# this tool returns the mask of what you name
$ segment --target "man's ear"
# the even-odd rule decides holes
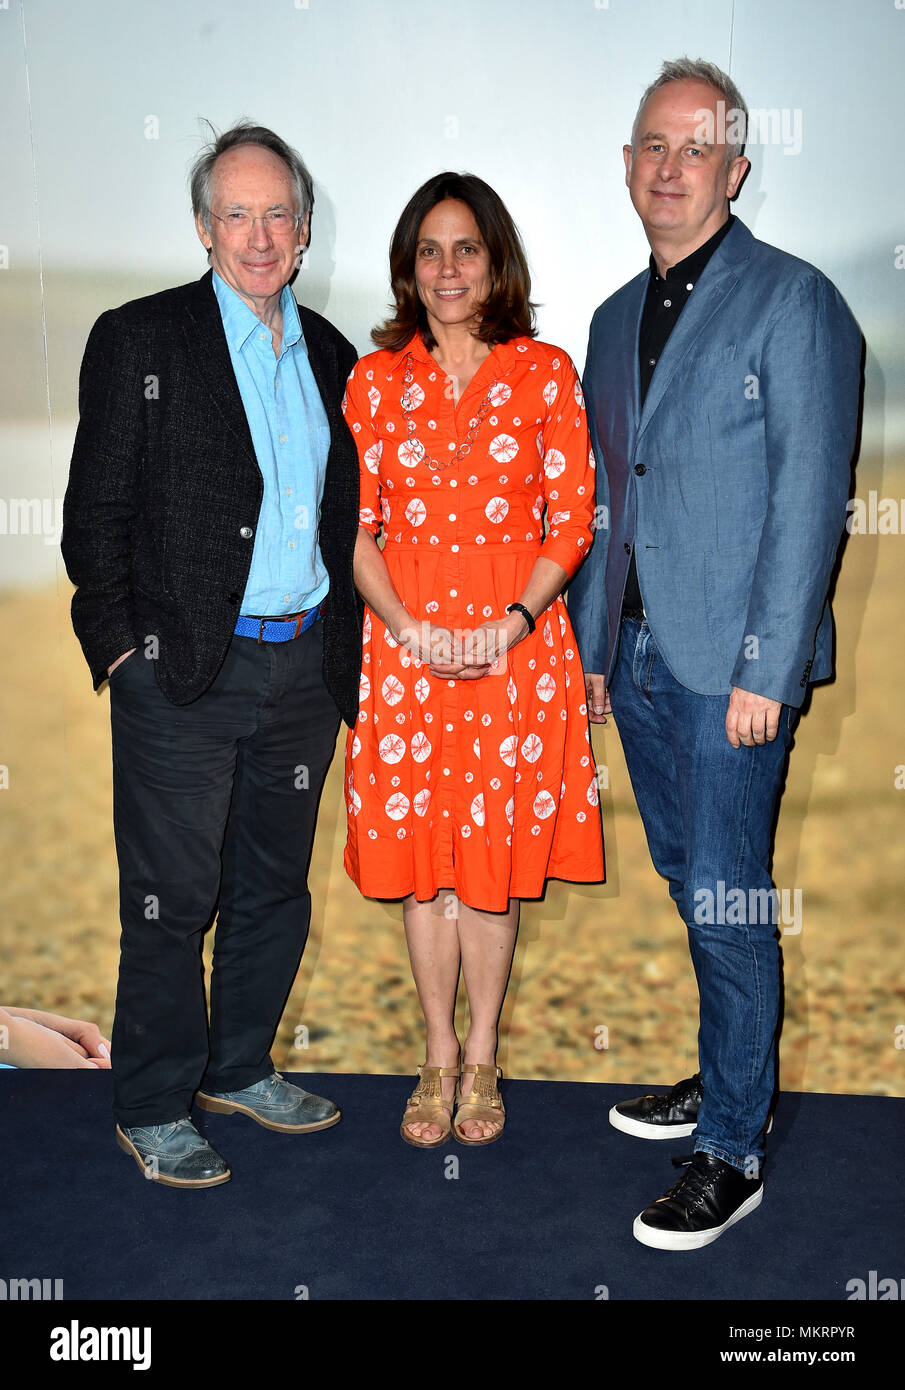
[[[195,226],[198,237],[210,257],[212,248],[210,232],[204,226],[200,214],[195,214]]]
[[[630,183],[632,166],[632,147],[630,143],[623,146],[623,153],[626,172],[625,180],[627,187]]]
[[[297,243],[301,251],[306,250],[310,243],[310,211],[304,219],[298,228],[297,237]]]
[[[737,194],[750,168],[750,162],[745,156],[739,156],[732,160],[729,168],[727,182],[727,198],[731,201]]]

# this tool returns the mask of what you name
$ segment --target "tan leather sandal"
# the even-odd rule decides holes
[[[457,1105],[453,1129],[456,1139],[464,1145],[483,1145],[494,1141],[502,1133],[505,1117],[505,1109],[496,1083],[502,1076],[502,1070],[493,1064],[483,1064],[471,1063],[462,1065],[456,1096]],[[459,1126],[473,1121],[499,1123],[499,1128],[489,1135],[478,1138],[472,1138],[463,1133]],[[463,1095],[460,1078],[468,1073],[474,1073],[472,1090]]]
[[[404,1119],[399,1129],[404,1140],[415,1147],[433,1148],[445,1142],[450,1132],[453,1102],[442,1097],[441,1077],[459,1077],[459,1067],[439,1067],[423,1064],[418,1067],[419,1082],[408,1101]],[[437,1124],[444,1130],[438,1137],[425,1138],[411,1134],[406,1128],[413,1124]]]

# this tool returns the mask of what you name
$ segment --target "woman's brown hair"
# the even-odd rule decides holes
[[[445,172],[434,176],[419,188],[407,204],[394,231],[390,248],[391,291],[395,300],[395,314],[370,335],[378,347],[399,351],[420,331],[429,350],[435,346],[424,307],[418,295],[415,276],[415,259],[420,227],[431,209],[446,199],[457,199],[470,207],[488,252],[490,267],[490,289],[475,336],[492,346],[518,336],[536,337],[534,306],[530,300],[530,276],[521,236],[502,200],[488,184],[474,175]]]

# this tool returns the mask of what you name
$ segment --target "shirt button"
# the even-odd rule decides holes
[[[686,284],[686,290],[690,292],[694,287],[694,286],[693,282]]]
[[[248,539],[252,537],[253,531],[250,526],[241,526],[239,533],[242,539]]]
[[[448,449],[450,450],[454,450],[455,448],[455,444],[451,442],[450,444],[449,442]]]
[[[284,599],[283,601],[288,603],[291,599],[291,595],[290,594],[286,594],[284,595]]]
[[[454,727],[451,723],[447,723],[445,727],[447,732],[453,732]]]
[[[640,463],[639,463],[634,466],[634,471],[637,476],[643,476],[646,472],[646,466]]]
[[[281,434],[279,437],[280,442],[287,442],[287,437],[285,434]]]
[[[450,774],[450,769],[448,768],[444,768],[443,771],[444,776],[449,776]]]
[[[456,543],[451,546],[451,551],[456,554],[459,550],[459,547]]]
[[[459,595],[457,595],[457,590],[453,589],[452,588],[449,592],[450,596],[455,598]]]
[[[290,540],[289,544],[289,548],[295,548],[295,542]]]
[[[667,298],[663,300],[663,307],[671,307],[672,303],[671,299]]]
[[[287,496],[292,494],[291,493],[292,489],[289,487],[285,487],[285,492]]]
[[[651,357],[650,359],[649,357],[649,365],[654,366],[656,363],[656,358]]]
[[[450,482],[450,487],[454,489],[457,485],[457,481],[455,479],[451,479]]]
[[[449,514],[449,518],[448,518],[451,522],[455,522],[457,519],[456,514]]]

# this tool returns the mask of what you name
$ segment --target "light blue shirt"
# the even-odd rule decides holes
[[[278,616],[314,607],[326,596],[330,583],[317,540],[320,509],[330,438],[329,424],[309,362],[295,299],[288,285],[281,292],[283,332],[279,359],[274,355],[271,332],[215,271],[213,281],[231,358],[264,487],[249,575],[241,608],[242,614]]]

